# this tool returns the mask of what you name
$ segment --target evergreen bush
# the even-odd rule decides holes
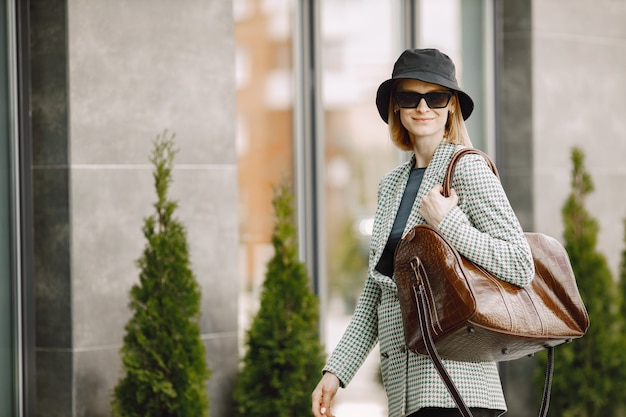
[[[237,417],[300,417],[311,415],[311,394],[321,376],[320,372],[324,364],[324,352],[319,340],[318,317],[318,300],[310,290],[308,275],[304,264],[298,260],[296,233],[293,216],[293,195],[288,185],[284,181],[276,187],[273,203],[276,219],[272,239],[274,254],[268,264],[260,300],[260,306],[246,335],[246,350],[236,382],[234,394]]]
[[[147,241],[142,257],[136,262],[140,270],[139,283],[131,288],[129,306],[133,315],[125,327],[126,333],[121,351],[124,375],[114,390],[112,405],[114,416],[121,417],[195,417],[208,416],[208,400],[206,382],[210,374],[205,361],[205,350],[201,340],[198,322],[200,314],[200,288],[191,270],[184,226],[173,216],[178,203],[168,200],[167,193],[170,183],[175,152],[173,135],[168,138],[165,132],[157,137],[150,160],[154,166],[153,176],[157,195],[154,214],[144,219],[143,233]]]
[[[581,295],[589,313],[590,325],[588,332],[583,338],[555,348],[555,366],[549,415],[561,417],[609,417],[618,415],[619,404],[624,400],[624,392],[620,390],[621,384],[614,379],[621,374],[620,367],[624,367],[623,357],[619,331],[623,320],[618,313],[618,299],[616,295],[616,286],[605,257],[596,250],[599,227],[597,222],[585,208],[585,198],[594,188],[590,174],[585,169],[583,151],[573,147],[571,158],[573,164],[571,184],[571,191],[562,209],[565,247],[568,252]],[[537,386],[543,386],[546,360],[545,353],[541,353],[536,375]]]
[[[621,374],[616,379],[620,386],[618,390],[626,395],[626,219],[624,219],[624,247],[621,253],[621,257],[619,267],[619,281],[620,311],[619,315],[621,319],[621,330],[618,332],[621,336],[621,342],[617,352],[621,357]],[[623,398],[621,404],[619,416],[626,417],[626,399]]]
[[[624,219],[624,248],[621,253],[619,268],[620,303],[621,316],[626,318],[626,219]],[[626,333],[626,319],[625,319],[623,332]]]

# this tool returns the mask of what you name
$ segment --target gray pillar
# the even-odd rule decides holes
[[[499,173],[504,187],[524,230],[533,230],[533,109],[532,80],[532,41],[531,34],[532,0],[497,0],[495,14],[496,62],[496,109],[497,113],[496,134],[496,149]],[[535,363],[535,358],[526,358],[515,361],[501,363],[500,368],[505,396],[509,410],[507,417],[530,417],[537,414],[538,408],[537,388],[532,380]]]
[[[70,233],[68,127],[67,90],[66,8],[63,0],[42,1],[32,0],[30,10],[31,34],[33,168],[32,172],[33,190],[34,241],[36,330],[37,401],[38,415],[56,416],[71,415],[72,399],[72,330]]]

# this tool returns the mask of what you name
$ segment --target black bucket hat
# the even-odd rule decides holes
[[[384,81],[378,88],[376,99],[376,104],[380,115],[383,120],[388,123],[389,102],[391,93],[391,88],[393,81],[400,79],[414,79],[442,86],[457,91],[463,118],[465,121],[471,114],[474,107],[474,103],[470,96],[461,90],[456,79],[455,72],[455,66],[451,59],[445,54],[436,49],[408,49],[403,52],[394,65],[391,79]]]

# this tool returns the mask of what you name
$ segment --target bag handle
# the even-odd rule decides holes
[[[416,282],[413,283],[413,292],[418,305],[418,317],[422,333],[423,341],[428,354],[434,365],[436,370],[461,413],[462,417],[473,417],[472,413],[462,397],[456,385],[447,371],[439,355],[434,343],[431,330],[431,318],[428,310],[426,296],[424,286],[424,282],[421,278],[421,271],[423,268],[417,256],[410,262],[415,275]]]
[[[417,310],[418,314],[419,323],[422,330],[422,336],[426,350],[438,373],[461,413],[463,417],[473,417],[469,408],[463,399],[457,387],[445,368],[436,348],[433,339],[431,329],[431,318],[428,310],[424,282],[421,277],[421,272],[424,269],[418,257],[414,257],[411,261],[411,266],[414,272],[413,291],[418,306]]]
[[[488,164],[493,173],[499,178],[499,174],[497,169],[495,165],[488,155],[482,151],[478,149],[474,148],[463,148],[455,153],[452,157],[448,166],[443,182],[443,194],[445,197],[449,197],[453,174],[454,174],[455,167],[460,158],[468,154],[476,154],[482,156]]]
[[[420,325],[424,344],[428,354],[441,378],[463,417],[473,417],[471,411],[463,399],[456,385],[448,373],[435,346],[432,334],[432,327],[422,273],[426,274],[418,257],[410,261],[414,274],[413,291],[416,302]],[[477,154],[483,156],[494,174],[499,177],[496,166],[487,154],[477,149],[471,148],[464,148],[454,154],[448,167],[443,183],[443,195],[448,197],[450,193],[450,187],[455,166],[459,159],[466,154]],[[546,417],[549,406],[554,365],[554,346],[547,346],[548,357],[542,402],[539,413],[539,417]]]

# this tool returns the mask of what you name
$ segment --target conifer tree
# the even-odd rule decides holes
[[[121,351],[124,375],[115,388],[112,403],[113,413],[117,417],[203,417],[208,415],[208,402],[206,382],[210,374],[204,358],[205,350],[201,340],[198,322],[200,314],[200,288],[190,268],[185,227],[173,216],[178,203],[168,199],[167,192],[171,182],[174,154],[174,136],[167,137],[167,131],[157,137],[150,160],[154,166],[153,176],[157,195],[154,214],[144,219],[143,233],[147,241],[143,254],[137,262],[140,271],[139,282],[131,288],[129,306],[133,315],[125,327],[126,333]]]
[[[293,195],[284,180],[276,189],[273,203],[276,219],[272,240],[274,255],[268,264],[258,311],[246,336],[246,351],[236,383],[234,395],[237,417],[299,417],[311,415],[311,394],[321,376],[320,372],[324,364],[324,352],[319,340],[317,297],[310,291],[308,275],[304,264],[298,260],[297,242],[293,214]]]
[[[620,345],[616,353],[620,355],[621,363],[621,374],[615,378],[620,386],[616,389],[623,393],[626,393],[626,219],[624,219],[624,227],[623,231],[624,235],[624,248],[622,249],[619,267],[619,281],[620,311],[619,315],[621,327],[618,333],[621,337]],[[622,398],[620,414],[621,417],[626,417],[626,399]]]
[[[620,279],[619,283],[620,289],[620,305],[621,315],[624,319],[624,328],[621,332],[626,333],[626,219],[624,219],[624,229],[623,233],[624,239],[624,248],[621,253],[620,263],[619,268],[619,275]]]
[[[555,348],[555,365],[549,416],[570,417],[608,417],[617,416],[619,405],[624,395],[615,379],[620,375],[620,366],[625,366],[617,351],[620,347],[620,338],[617,333],[620,320],[617,310],[616,286],[605,257],[596,249],[599,227],[597,222],[585,208],[585,199],[594,187],[590,174],[585,169],[583,151],[574,147],[571,156],[573,164],[571,186],[571,191],[562,209],[565,247],[569,255],[578,286],[590,318],[590,326],[585,337]],[[543,379],[545,372],[545,354],[541,354],[536,374],[537,385],[543,386]]]

